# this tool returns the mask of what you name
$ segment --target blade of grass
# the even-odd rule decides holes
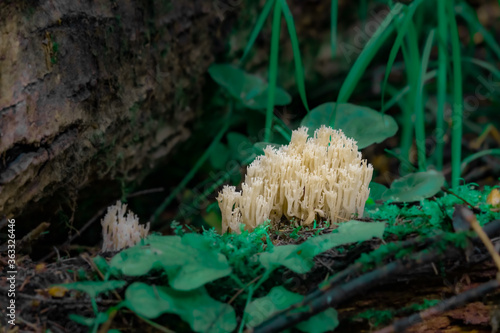
[[[363,74],[373,58],[377,53],[380,48],[387,39],[394,31],[395,27],[392,23],[394,18],[400,13],[403,8],[402,4],[398,3],[391,10],[389,14],[384,19],[368,42],[350,70],[339,92],[337,103],[345,103],[347,102]]]
[[[418,44],[418,36],[413,22],[411,22],[407,33],[406,44],[403,45],[403,57],[406,65],[409,89],[409,92],[406,105],[409,107],[403,110],[403,116],[401,138],[401,155],[407,159],[410,159],[410,153],[414,137],[414,129],[413,121],[414,111],[413,107],[416,103],[418,84],[419,70],[421,66],[420,61],[420,54]],[[403,164],[401,170],[403,176],[410,171]]]
[[[271,46],[270,55],[269,78],[268,103],[267,102],[265,129],[264,142],[271,142],[272,126],[274,111],[275,94],[276,90],[278,69],[279,42],[280,40],[281,16],[281,0],[276,0],[274,9],[272,29]]]
[[[338,0],[332,0],[331,3],[331,29],[330,36],[331,50],[332,58],[336,58],[337,46],[337,29],[338,7]]]
[[[461,164],[461,173],[464,171],[468,164],[477,159],[488,155],[500,155],[500,149],[489,149],[487,150],[483,150],[468,156],[469,157],[464,158]]]
[[[286,141],[291,141],[291,136],[284,128],[279,125],[275,125],[274,128],[274,130],[280,134]]]
[[[258,36],[261,31],[266,19],[268,17],[275,0],[267,0],[263,8],[261,13],[260,13],[255,26],[252,31],[248,42],[246,46],[243,54],[240,60],[240,64],[243,64],[247,57]]]
[[[478,59],[467,57],[463,57],[462,60],[464,62],[469,62],[478,66],[492,73],[498,79],[500,79],[500,72],[496,67],[485,61]]]
[[[387,88],[387,92],[393,96],[385,105],[384,109],[380,112],[385,112],[403,99],[410,90],[410,86],[408,85],[407,85],[398,91],[397,92],[395,88],[392,88],[388,83]],[[434,70],[427,72],[424,78],[424,82],[430,81],[436,77],[437,77],[437,70]]]
[[[455,18],[455,13],[463,18],[467,22],[471,29],[476,30],[484,37],[484,41],[495,54],[498,59],[500,59],[500,46],[495,39],[495,38],[479,21],[475,10],[471,6],[464,2],[462,2],[455,7],[453,13]]]
[[[395,60],[403,41],[403,39],[407,32],[409,24],[411,21],[416,10],[422,1],[423,0],[418,0],[413,2],[408,8],[403,9],[406,11],[402,15],[403,21],[402,25],[399,25],[399,19],[396,23],[398,26],[398,33],[395,41],[391,49],[389,57],[387,64],[384,78],[381,91],[382,96],[381,110],[385,110],[384,106],[385,98],[385,90],[389,76],[393,66]]]
[[[362,30],[365,30],[367,20],[368,10],[368,0],[360,0],[359,8],[358,11],[360,20],[362,24]]]
[[[310,111],[307,100],[306,92],[305,87],[304,72],[303,68],[298,40],[293,17],[286,1],[287,0],[276,0],[281,3],[283,14],[286,21],[291,42],[294,59],[295,67],[296,81],[299,93],[304,106],[308,112]]]
[[[150,220],[152,225],[156,223],[159,217],[172,201],[189,182],[195,175],[201,167],[206,161],[210,155],[215,146],[219,143],[225,133],[227,132],[230,122],[229,120],[232,113],[233,106],[232,102],[230,102],[228,115],[227,113],[226,118],[223,126],[217,134],[209,146],[188,173],[170,194],[155,211]]]
[[[444,140],[445,127],[444,110],[446,106],[447,86],[447,71],[448,55],[446,46],[448,40],[447,19],[445,3],[444,1],[437,1],[438,39],[438,67],[437,90],[437,102],[436,125],[436,144],[437,170],[441,171],[443,168]]]
[[[452,157],[451,155],[452,175],[451,180],[452,188],[456,189],[459,185],[460,177],[461,155],[462,129],[463,106],[462,85],[461,58],[460,42],[454,7],[454,0],[446,0],[447,10],[447,15],[450,26],[450,36],[452,47],[453,75],[453,101],[454,99],[452,115]]]
[[[384,149],[385,152],[394,157],[398,159],[402,164],[403,165],[412,172],[416,172],[418,171],[416,167],[412,165],[410,161],[402,156],[388,149]]]
[[[426,163],[426,150],[425,143],[426,139],[425,130],[424,98],[424,77],[427,70],[430,54],[434,39],[435,31],[433,28],[430,32],[425,45],[422,57],[420,72],[418,78],[417,91],[415,103],[415,112],[416,118],[415,122],[416,142],[418,157],[419,170],[424,172],[427,168]]]
[[[350,70],[340,89],[337,99],[337,104],[342,103],[346,103],[352,94],[356,86],[373,58],[377,53],[380,48],[387,39],[393,32],[395,28],[394,24],[391,24],[396,16],[400,13],[403,8],[403,4],[397,3],[391,10],[381,23],[374,34],[368,42]],[[330,116],[329,123],[331,127],[334,127],[335,121],[336,107]]]

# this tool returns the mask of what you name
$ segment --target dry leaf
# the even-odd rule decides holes
[[[64,297],[68,290],[67,288],[59,286],[54,286],[48,289],[48,291],[49,295],[56,298],[60,298]]]
[[[495,189],[492,189],[487,198],[486,202],[494,207],[500,207],[500,192],[497,188],[493,188]]]

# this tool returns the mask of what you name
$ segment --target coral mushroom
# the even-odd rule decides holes
[[[149,222],[145,225],[140,225],[138,217],[134,213],[129,210],[125,218],[125,214],[127,211],[127,205],[118,201],[115,205],[109,207],[105,217],[101,220],[103,239],[102,251],[118,251],[126,247],[132,246],[138,243],[143,238],[147,237],[150,226]]]
[[[372,178],[373,167],[363,159],[354,140],[346,137],[342,131],[323,126],[315,131],[314,137],[308,138],[307,128],[303,127],[294,131],[290,144],[277,149],[267,146],[263,155],[256,158],[249,167],[241,191],[236,191],[235,186],[225,186],[217,198],[222,214],[222,232],[228,231],[239,232],[241,222],[249,231],[268,220],[278,223],[284,215],[288,220],[295,219],[303,225],[309,225],[319,216],[332,222],[346,221],[356,214],[362,216],[365,203],[369,195],[369,184]]]

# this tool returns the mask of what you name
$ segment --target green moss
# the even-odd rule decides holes
[[[419,205],[412,205],[406,204],[400,205],[387,201],[380,205],[370,205],[366,207],[366,214],[375,220],[387,221],[389,225],[386,230],[386,235],[393,234],[402,237],[412,233],[416,233],[420,235],[429,236],[434,234],[438,231],[453,231],[451,226],[456,205],[463,205],[465,201],[479,208],[480,212],[477,216],[479,223],[483,225],[493,220],[500,218],[500,212],[492,211],[490,205],[486,204],[486,198],[492,187],[485,187],[483,191],[478,190],[474,184],[459,186],[454,192],[457,196],[446,193],[441,197],[422,200]]]
[[[360,320],[368,320],[373,326],[377,327],[384,326],[392,322],[395,317],[408,315],[415,312],[419,312],[434,306],[438,304],[440,300],[432,299],[430,300],[424,299],[422,303],[414,303],[399,309],[392,309],[394,308],[380,310],[372,308],[364,311],[352,317],[351,320],[355,321]]]

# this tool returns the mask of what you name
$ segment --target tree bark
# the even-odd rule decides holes
[[[214,51],[226,36],[220,15],[227,14],[216,2],[202,0],[178,1],[41,0],[37,1],[9,1],[0,3],[0,220],[34,208],[39,201],[62,191],[77,191],[97,181],[121,178],[126,181],[142,177],[155,165],[169,155],[173,148],[189,136],[189,123],[195,116],[199,105],[204,73],[213,59]]]

